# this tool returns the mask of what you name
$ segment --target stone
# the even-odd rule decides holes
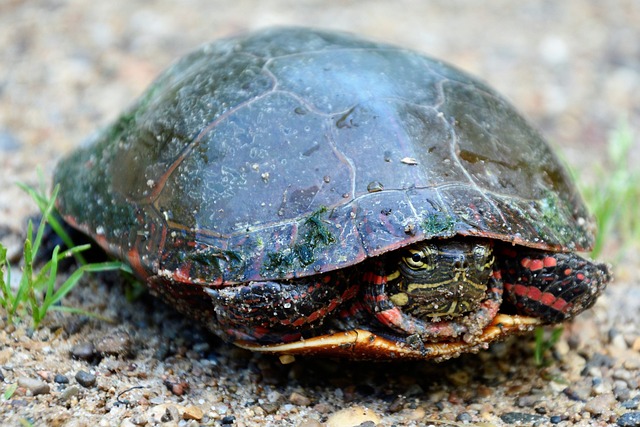
[[[199,407],[193,405],[185,407],[182,417],[185,420],[194,420],[199,421],[203,419],[204,413]]]
[[[50,388],[48,384],[42,380],[25,377],[20,377],[17,381],[19,387],[22,387],[28,390],[31,394],[33,396],[44,394],[48,394],[50,392]]]
[[[289,401],[293,404],[300,406],[308,406],[311,404],[311,400],[306,396],[298,392],[293,391],[289,397]]]
[[[75,376],[76,381],[81,385],[86,388],[88,388],[94,386],[96,382],[96,377],[95,375],[85,371],[81,370]]]
[[[365,407],[359,406],[353,406],[338,411],[332,414],[327,418],[326,427],[355,427],[367,422],[371,422],[375,425],[381,422],[380,417],[373,411]]]

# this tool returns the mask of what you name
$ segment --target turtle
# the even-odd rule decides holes
[[[453,66],[418,52],[341,32],[297,27],[274,27],[211,42],[184,56],[159,76],[130,108],[57,164],[53,181],[61,187],[56,207],[67,223],[93,238],[108,253],[127,262],[150,291],[236,346],[283,356],[320,355],[360,359],[444,359],[486,348],[490,342],[543,325],[564,322],[592,306],[611,278],[610,267],[578,255],[593,246],[595,225],[569,174],[545,140],[508,101],[482,81]]]

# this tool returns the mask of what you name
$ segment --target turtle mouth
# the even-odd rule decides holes
[[[355,329],[348,331],[331,333],[288,343],[263,345],[252,342],[242,341],[236,341],[235,345],[249,350],[280,355],[282,362],[290,361],[290,356],[303,355],[338,357],[348,357],[352,359],[371,360],[434,360],[438,361],[456,357],[463,353],[474,352],[487,348],[490,343],[504,338],[510,335],[527,332],[542,324],[541,320],[533,317],[503,314],[498,314],[488,326],[469,343],[461,338],[449,341],[433,342],[414,342],[406,337],[395,339],[362,329]]]

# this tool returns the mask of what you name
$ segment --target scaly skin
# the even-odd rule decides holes
[[[291,342],[332,332],[362,329],[381,332],[384,336],[423,343],[448,341],[462,337],[463,341],[473,343],[494,320],[503,305],[503,292],[505,303],[515,307],[515,314],[536,318],[542,323],[554,323],[571,318],[591,306],[611,278],[606,265],[592,263],[574,254],[558,253],[529,249],[498,246],[488,264],[491,269],[484,297],[472,310],[447,316],[421,318],[411,315],[410,306],[398,306],[393,302],[392,293],[398,293],[398,268],[384,264],[385,260],[403,261],[392,255],[367,264],[365,268],[355,269],[281,282],[252,282],[247,285],[207,291],[214,301],[217,316],[223,330],[233,341],[254,342],[259,344]],[[443,252],[449,259],[439,259],[436,269],[464,263],[467,277],[473,277],[472,251]],[[455,288],[467,286],[462,282],[456,282],[454,288],[437,288],[444,300]],[[445,248],[460,242],[443,240],[437,246]],[[477,247],[478,240],[473,240],[465,248]],[[427,273],[432,272],[434,266],[428,266]],[[462,296],[457,297],[464,301],[464,292],[460,291]],[[489,247],[489,241],[479,241]]]

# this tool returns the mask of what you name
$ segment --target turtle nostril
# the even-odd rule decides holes
[[[465,260],[459,260],[454,262],[454,268],[458,270],[467,269],[469,268],[469,265],[467,261]]]

